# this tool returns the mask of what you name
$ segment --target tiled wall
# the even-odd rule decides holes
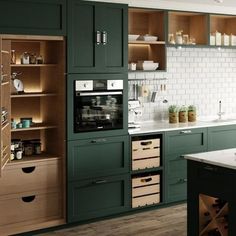
[[[167,106],[163,106],[162,102],[164,99],[168,100],[168,105],[175,104],[180,106],[193,104],[197,106],[197,113],[201,116],[210,116],[215,115],[218,111],[218,103],[220,99],[222,102],[222,110],[227,114],[236,113],[236,50],[234,49],[200,48],[182,48],[181,50],[173,47],[167,48],[167,72],[145,73],[146,72],[138,73],[133,72],[129,73],[129,97],[133,99],[133,84],[146,85],[149,87],[149,97],[139,98],[142,102],[143,110],[142,120],[161,119],[161,111],[166,110]],[[155,103],[150,102],[151,94],[157,88],[159,92]],[[166,84],[166,92],[160,92],[161,84]]]

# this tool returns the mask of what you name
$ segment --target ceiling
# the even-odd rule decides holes
[[[234,7],[236,7],[236,1],[234,0],[223,0],[223,3],[218,3],[213,0],[163,0],[167,2],[171,2],[188,3],[199,4],[219,6]]]

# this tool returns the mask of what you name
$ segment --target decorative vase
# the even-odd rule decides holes
[[[196,112],[194,111],[189,111],[188,114],[188,121],[191,122],[195,122],[196,120]]]
[[[178,123],[178,112],[171,112],[173,113],[169,113],[169,123]]]
[[[179,114],[179,122],[182,123],[186,123],[188,120],[188,116],[186,111],[180,111]]]

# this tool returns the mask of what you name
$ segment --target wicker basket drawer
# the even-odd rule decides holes
[[[160,203],[160,195],[158,192],[157,194],[147,195],[149,196],[136,197],[132,199],[132,208],[140,207],[148,205],[156,204]]]
[[[45,221],[48,219],[58,218],[61,214],[61,198],[58,192],[53,192],[47,193],[42,194],[38,193],[18,194],[9,195],[4,198],[2,197],[0,200],[0,226],[36,220],[40,220]]]
[[[132,163],[132,170],[137,170],[141,169],[152,168],[159,167],[160,165],[160,157],[152,157],[154,158],[141,159],[137,160],[133,160]]]
[[[156,139],[151,139],[145,140],[133,141],[132,144],[132,150],[138,149],[149,148],[153,148],[151,149],[158,147],[160,147],[160,139],[158,138]]]
[[[155,184],[159,184],[160,182],[160,175],[158,174],[156,175],[151,175],[143,177],[136,177],[132,179],[132,188],[137,187],[146,186]]]

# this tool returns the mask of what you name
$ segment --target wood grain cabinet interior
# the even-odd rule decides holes
[[[1,127],[1,171],[0,185],[1,189],[0,194],[0,201],[1,209],[8,209],[1,211],[0,216],[0,234],[4,235],[23,232],[58,225],[65,223],[65,142],[65,99],[65,81],[64,77],[65,67],[65,49],[64,38],[60,36],[31,36],[9,35],[1,35],[1,62],[2,66],[1,75],[1,110],[6,109],[7,113],[6,119]],[[38,152],[31,155],[23,153],[23,159],[17,160],[12,145],[11,140],[20,140],[24,143],[34,140],[39,140],[41,146]],[[21,63],[21,58],[24,51],[42,57],[43,61],[24,64]],[[14,84],[10,81],[15,72],[24,85],[24,92],[18,92],[13,89]],[[14,127],[11,123],[11,118],[17,123],[21,123],[22,118],[32,119],[32,122],[26,127]],[[14,60],[10,57],[14,49]],[[10,161],[10,156],[16,158]],[[16,209],[18,209],[19,214],[16,214]]]

